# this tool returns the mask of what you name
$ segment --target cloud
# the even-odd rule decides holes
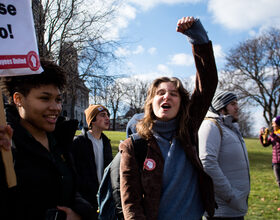
[[[186,3],[192,4],[203,1],[204,0],[140,0],[142,1],[136,0],[125,0],[115,7],[116,9],[114,19],[110,20],[110,22],[106,25],[106,29],[108,30],[104,36],[107,39],[111,39],[115,40],[119,39],[121,31],[128,27],[129,23],[136,18],[137,14],[138,13],[142,13],[140,12],[150,10],[159,5],[164,4],[172,5],[179,4],[188,4]],[[97,2],[101,2],[97,5],[102,5],[102,8],[107,8],[103,5],[109,5],[115,0],[108,0],[104,1],[100,0],[96,0]],[[93,7],[97,4],[92,4],[92,2],[88,0],[87,0],[89,9],[90,7],[94,12],[95,8]]]
[[[127,62],[126,65],[129,69],[135,69],[135,67],[134,63],[130,62]]]
[[[157,5],[164,4],[172,5],[182,3],[194,3],[202,1],[203,0],[140,0],[142,1],[136,0],[127,0],[128,2],[134,4],[132,5],[141,6],[139,7],[143,10],[149,10],[157,6]]]
[[[136,15],[136,8],[132,7],[131,5],[125,4],[124,3],[123,7],[120,8],[119,14],[120,14],[124,17],[131,19],[135,19]]]
[[[167,64],[175,65],[184,66],[189,66],[193,65],[194,61],[193,60],[193,56],[188,54],[182,53],[178,53],[180,54],[176,54],[171,57],[171,61]]]
[[[172,75],[173,71],[172,73],[172,69],[171,71],[167,66],[163,64],[159,64],[157,67],[157,70],[161,73],[169,75]]]
[[[222,52],[222,48],[221,45],[216,44],[214,45],[213,46],[214,54],[216,59],[223,58],[225,57],[225,55],[223,51]]]
[[[195,86],[196,78],[196,74],[194,74],[186,78],[183,78],[182,80],[184,87],[188,90],[186,91],[192,92],[194,90]]]
[[[172,77],[172,74],[170,73],[164,73],[164,76],[162,72],[158,71],[151,71],[151,72],[143,74],[134,74],[133,77],[136,77],[134,78],[139,79],[145,81],[151,82],[155,79],[163,76],[170,77]]]
[[[170,77],[172,77],[174,75],[172,70],[167,66],[163,64],[158,64],[155,70],[147,71],[149,72],[145,71],[144,73],[139,74],[139,71],[135,72],[135,69],[131,69],[132,73],[130,77],[141,80],[150,82],[155,79],[163,76]]]
[[[269,26],[277,24],[280,25],[280,15],[279,11],[280,5],[280,1],[270,0],[233,0],[209,0],[208,5],[208,9],[213,15],[214,21],[221,24],[229,29],[238,30],[247,30],[256,27],[265,26]]]
[[[156,53],[157,49],[154,47],[152,47],[148,49],[148,53],[152,55],[154,55]]]
[[[126,57],[130,55],[131,53],[128,49],[119,47],[115,52],[115,55],[118,57]]]
[[[111,21],[106,24],[106,29],[108,30],[106,33],[105,38],[108,39],[118,39],[120,34],[120,31],[126,28],[128,28],[127,27],[131,21],[135,19],[137,14],[137,9],[129,4],[124,3],[118,6],[117,6],[114,17],[114,19],[110,20]]]
[[[135,50],[131,53],[136,54],[142,54],[144,51],[144,47],[142,45],[138,45],[136,49],[137,50]]]
[[[130,50],[126,48],[119,47],[115,52],[115,55],[118,57],[127,57],[133,54],[135,55],[142,54],[145,50],[143,46],[142,45],[138,45],[136,49],[134,50]]]
[[[133,7],[129,5],[125,4],[121,6],[120,6],[115,17],[112,21],[112,28],[126,28],[128,25],[129,21],[135,19],[136,17],[136,8]]]

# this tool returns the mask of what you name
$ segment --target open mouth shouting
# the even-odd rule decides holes
[[[163,103],[161,106],[161,109],[162,107],[164,111],[166,111],[170,109],[171,107],[171,105],[167,103]]]
[[[173,83],[171,82],[162,82],[158,87],[154,96],[152,104],[153,112],[158,120],[160,120],[167,121],[172,119],[175,118],[179,110],[180,106],[181,99],[177,89]]]

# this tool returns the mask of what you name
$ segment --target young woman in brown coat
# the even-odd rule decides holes
[[[155,79],[149,89],[144,108],[144,114],[143,119],[138,122],[136,126],[138,135],[142,138],[147,140],[148,144],[147,155],[140,172],[136,161],[132,143],[129,138],[120,144],[121,157],[120,174],[120,182],[122,206],[125,219],[192,219],[197,220],[201,218],[205,210],[211,217],[214,213],[215,203],[214,199],[213,184],[211,179],[203,170],[197,151],[197,133],[201,123],[209,107],[217,85],[217,72],[213,52],[212,45],[208,38],[206,33],[199,20],[192,17],[184,17],[178,21],[177,27],[177,31],[187,35],[192,45],[196,68],[197,68],[195,90],[191,96],[184,88],[180,80],[174,77],[170,78],[166,77]]]

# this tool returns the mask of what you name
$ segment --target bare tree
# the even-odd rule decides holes
[[[114,78],[106,77],[95,77],[97,78],[92,78],[90,85],[93,102],[93,103],[97,104],[101,104],[107,107],[109,104],[109,95],[110,91],[107,88],[111,87],[109,86],[113,84],[114,84]]]
[[[101,49],[101,45],[107,45],[110,41],[104,40],[105,27],[107,23],[114,15],[114,11],[117,5],[118,1],[110,1],[110,4],[105,3],[105,1],[93,0],[89,3],[95,6],[93,11],[92,8],[87,8],[86,0],[33,0],[33,7],[35,22],[39,44],[40,55],[44,57],[52,57],[60,62],[63,51],[64,44],[71,42],[73,47],[75,47],[78,52],[79,53],[88,47],[95,48],[95,52],[103,52]],[[92,58],[96,61],[96,55]]]
[[[182,79],[182,84],[183,82],[184,87],[190,94],[194,91],[195,87],[195,75],[194,75],[192,76],[191,76],[187,78]]]
[[[129,106],[129,109],[125,116],[125,117],[130,118],[134,115],[134,114],[143,112],[144,105],[147,95],[148,88],[149,86],[149,82],[144,80],[136,79],[130,79],[126,84],[127,91],[125,99]]]
[[[117,80],[114,83],[109,85],[106,90],[107,90],[108,94],[108,106],[112,111],[113,119],[112,117],[113,122],[113,126],[112,129],[115,130],[116,128],[116,122],[117,114],[121,107],[123,99],[127,92],[126,88],[123,83]]]
[[[263,111],[263,116],[267,124],[269,125],[273,117],[277,116],[279,112],[280,96],[280,30],[276,29],[270,29],[269,31],[258,37],[246,41],[237,46],[237,47],[230,50],[226,58],[226,66],[220,77],[220,87],[229,90],[236,92],[243,101],[261,107]]]
[[[239,127],[243,137],[252,137],[252,128],[253,122],[251,114],[249,111],[246,111],[246,105],[244,106],[243,107],[241,103],[240,107],[238,123]]]
[[[32,5],[34,17],[40,56],[51,58],[57,61],[59,65],[65,68],[67,72],[67,92],[69,97],[71,97],[71,119],[74,115],[74,107],[77,99],[76,92],[85,81],[92,82],[92,78],[106,77],[106,67],[117,58],[113,54],[114,47],[119,44],[116,41],[105,39],[106,25],[114,16],[115,9],[118,7],[119,0],[106,1],[98,0],[84,1],[86,0],[32,0]],[[89,3],[95,7],[91,7],[85,3]]]

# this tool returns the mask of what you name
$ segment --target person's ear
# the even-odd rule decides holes
[[[22,106],[22,102],[23,96],[21,93],[17,92],[16,91],[13,95],[13,100],[15,104],[17,107],[21,107]]]
[[[221,113],[219,114],[226,115],[226,112],[224,108],[223,108],[217,112]]]

